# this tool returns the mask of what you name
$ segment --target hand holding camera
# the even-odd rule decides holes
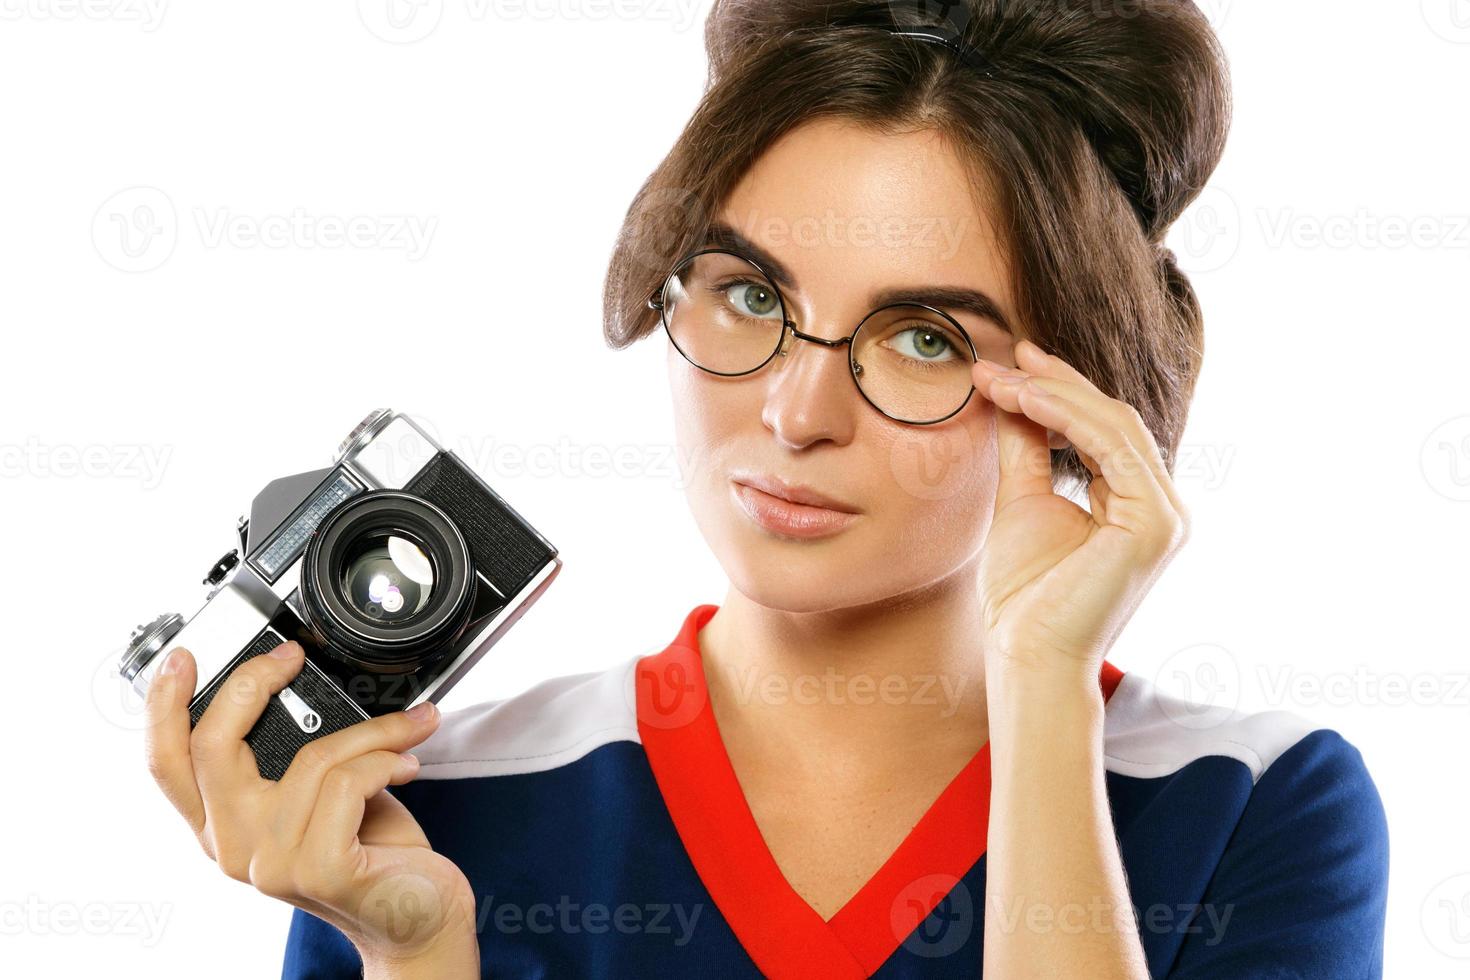
[[[118,671],[146,701],[148,768],[207,853],[227,875],[334,924],[360,951],[367,976],[479,976],[474,894],[459,867],[433,850],[416,818],[385,788],[414,779],[419,764],[407,751],[430,736],[440,723],[437,703],[544,592],[562,565],[556,549],[453,453],[441,448],[417,421],[384,408],[369,415],[342,442],[331,466],[274,480],[254,497],[249,515],[238,522],[239,547],[217,561],[203,580],[212,590],[191,619],[168,613],[137,629],[118,661]]]
[[[433,967],[436,975],[479,975],[474,923],[474,897],[465,876],[452,861],[434,852],[415,818],[384,787],[409,782],[419,769],[409,750],[437,730],[440,715],[431,701],[410,711],[383,714],[311,741],[297,753],[279,782],[263,778],[244,739],[268,702],[302,670],[305,654],[299,644],[287,643],[240,666],[231,674],[191,730],[189,703],[197,678],[194,657],[179,647],[148,689],[147,765],[159,786],[189,824],[204,851],[230,877],[305,910],[336,926],[358,948],[370,977],[377,969],[400,977],[409,966]]]

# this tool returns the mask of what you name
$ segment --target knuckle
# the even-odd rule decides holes
[[[208,726],[200,725],[192,731],[189,740],[191,755],[198,760],[207,761],[218,757],[220,752],[223,751],[226,741],[225,735]]]
[[[1144,428],[1144,420],[1138,409],[1130,402],[1114,399],[1116,414],[1122,425],[1138,428]]]
[[[294,894],[295,884],[289,865],[272,852],[263,851],[255,855],[251,861],[248,870],[250,882],[257,890],[268,896],[284,900]]]
[[[323,781],[321,794],[336,797],[351,797],[356,791],[356,781],[352,772],[342,767],[337,767],[329,771]]]
[[[328,764],[328,751],[321,744],[321,739],[310,741],[297,752],[287,768],[297,769],[304,774],[321,774]]]
[[[228,843],[216,841],[216,862],[222,872],[231,879],[246,884],[251,884],[250,867],[252,856],[248,849],[233,842]]]

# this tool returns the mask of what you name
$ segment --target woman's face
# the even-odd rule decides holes
[[[887,419],[861,396],[850,373],[847,350],[797,340],[758,371],[742,377],[722,377],[699,370],[668,344],[668,361],[676,428],[690,506],[702,534],[739,592],[761,605],[797,613],[839,609],[904,595],[952,576],[975,557],[988,529],[996,487],[992,405],[976,392],[957,415],[937,425],[915,426]],[[828,339],[846,337],[888,289],[956,287],[979,291],[990,299],[1004,322],[1015,323],[1004,259],[988,215],[976,206],[967,172],[934,131],[883,136],[849,122],[820,119],[791,132],[771,147],[746,174],[716,217],[760,251],[745,253],[770,272],[779,264],[792,279],[781,291],[797,330]],[[809,487],[857,512],[815,536],[793,536],[763,516],[782,505],[736,482],[752,475]],[[964,326],[981,357],[1013,365],[1012,338],[1001,322],[935,302]]]

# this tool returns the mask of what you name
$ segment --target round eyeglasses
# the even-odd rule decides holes
[[[657,312],[673,346],[694,366],[709,373],[729,377],[751,374],[788,351],[794,338],[833,348],[847,346],[851,376],[863,398],[886,417],[909,424],[927,425],[945,421],[964,409],[974,391],[971,369],[979,356],[968,334],[951,316],[930,306],[901,302],[878,308],[862,319],[848,337],[830,340],[801,332],[787,316],[784,300],[778,288],[755,262],[737,253],[721,249],[704,249],[685,257],[646,302]]]

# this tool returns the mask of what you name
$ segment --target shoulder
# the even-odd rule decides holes
[[[633,657],[602,670],[549,678],[508,699],[476,704],[444,712],[439,728],[414,751],[421,763],[419,780],[528,773],[548,770],[573,763],[603,745],[623,741],[639,743],[634,682],[636,666],[641,657]]]
[[[1126,674],[1106,706],[1104,740],[1105,765],[1110,773],[1165,785],[1176,775],[1189,774],[1198,777],[1182,781],[1195,791],[1226,780],[1238,787],[1233,792],[1202,792],[1197,798],[1216,802],[1235,798],[1240,808],[1233,832],[1234,847],[1252,838],[1284,847],[1351,847],[1365,864],[1387,863],[1387,820],[1379,793],[1360,750],[1336,730],[1286,709],[1248,712],[1187,700],[1161,690],[1145,677]]]
[[[1136,822],[1129,876],[1136,882],[1186,882],[1210,928],[1182,936],[1152,934],[1146,938],[1154,968],[1180,980],[1241,976],[1381,977],[1389,861],[1389,837],[1384,806],[1360,750],[1335,730],[1290,710],[1245,712],[1181,698],[1157,689],[1146,677],[1124,675],[1105,712],[1104,751],[1111,792]]]
[[[1281,710],[1250,712],[1183,698],[1162,690],[1144,676],[1126,673],[1106,706],[1104,740],[1107,770],[1144,779],[1168,776],[1206,758],[1228,758],[1240,764],[1255,785],[1269,773],[1279,774],[1278,767],[1291,768],[1306,764],[1358,770],[1368,777],[1359,751],[1338,732],[1296,712]]]

